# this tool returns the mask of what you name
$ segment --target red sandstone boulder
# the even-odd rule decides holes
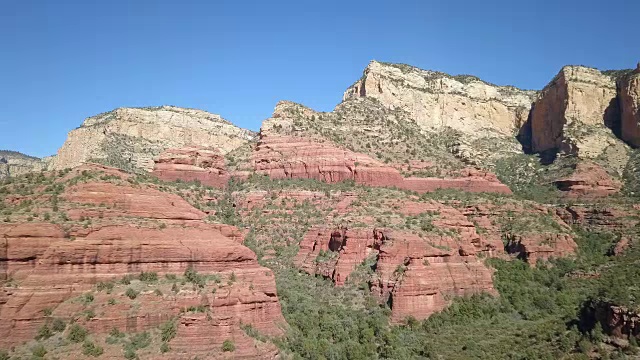
[[[557,180],[554,182],[558,189],[565,192],[568,197],[605,197],[619,192],[622,186],[620,182],[614,179],[601,167],[595,163],[587,162],[580,162],[577,166],[574,172],[571,176]]]
[[[170,181],[180,180],[187,181],[198,181],[204,185],[220,188],[225,187],[231,175],[226,170],[225,159],[217,149],[193,147],[176,149],[169,149],[164,152],[154,160],[155,164],[152,174],[163,180]]]

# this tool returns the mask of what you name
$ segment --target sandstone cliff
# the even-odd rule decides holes
[[[47,159],[41,159],[23,154],[14,151],[0,150],[0,179],[11,176],[18,176],[26,173],[43,170],[47,167]]]
[[[620,81],[619,90],[619,98],[621,110],[621,137],[630,144],[635,147],[640,147],[640,64],[639,62],[637,68],[631,73],[626,76]]]
[[[605,74],[596,69],[579,66],[565,66],[547,86],[542,90],[533,106],[528,129],[525,130],[531,142],[524,145],[534,152],[538,153],[549,152],[559,152],[576,155],[581,158],[590,159],[601,157],[607,158],[610,167],[620,172],[628,160],[628,149],[614,134],[618,125],[620,113],[618,106],[616,84],[615,78]]]
[[[461,131],[470,136],[478,136],[487,131],[509,136],[513,134],[527,118],[529,109],[536,92],[523,90],[510,86],[499,86],[490,84],[470,75],[451,76],[443,73],[420,69],[402,64],[392,64],[372,61],[365,70],[362,78],[345,91],[344,100],[360,97],[370,97],[378,100],[387,107],[405,109],[420,127],[427,129],[440,129],[448,127]]]
[[[51,169],[71,168],[90,161],[98,162],[128,170],[139,170],[150,171],[153,167],[153,158],[168,148],[176,148],[194,145],[217,148],[224,154],[244,144],[253,137],[253,132],[235,126],[219,116],[204,111],[170,106],[144,108],[121,108],[86,119],[80,127],[70,132],[66,141],[51,164]]]

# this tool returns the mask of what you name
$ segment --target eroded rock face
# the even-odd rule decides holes
[[[154,189],[144,189],[99,182],[91,182],[75,185],[66,190],[63,196],[68,201],[80,204],[88,204],[99,206],[99,209],[87,209],[80,207],[69,210],[69,216],[73,219],[84,217],[112,217],[133,216],[152,219],[181,220],[199,220],[206,216],[203,212],[193,207],[177,195],[164,193]]]
[[[64,239],[65,235],[61,227],[58,225],[47,223],[32,223],[28,224],[0,224],[0,280],[14,279],[19,281],[23,277],[32,269],[36,266],[38,258],[42,256],[51,244]]]
[[[533,106],[530,122],[531,132],[530,150],[534,152],[557,151],[574,154],[584,158],[592,159],[604,154],[618,158],[616,162],[622,163],[626,160],[624,144],[619,142],[608,127],[614,127],[618,121],[619,113],[615,79],[595,69],[579,66],[565,66],[558,74],[542,91]],[[623,166],[618,163],[615,167]]]
[[[328,142],[324,142],[298,137],[272,136],[261,136],[253,155],[254,167],[257,173],[267,175],[274,179],[314,179],[330,183],[335,183],[351,179],[357,183],[373,186],[400,186],[403,179],[397,170],[378,161],[366,155],[339,148]]]
[[[155,163],[152,174],[163,180],[170,181],[174,181],[179,179],[185,181],[198,181],[204,185],[220,188],[224,188],[231,176],[226,169],[225,159],[217,149],[209,149],[193,147],[176,149],[170,149],[164,152],[153,161]]]
[[[528,233],[530,234],[518,235],[507,234],[507,242],[506,249],[508,253],[513,254],[526,261],[533,266],[540,260],[548,260],[552,258],[559,258],[574,255],[577,249],[577,245],[571,236],[567,234],[545,233]]]
[[[73,205],[77,213],[69,210],[69,217],[91,217],[96,222],[90,226],[73,226],[64,232],[58,225],[33,223],[3,225],[0,229],[2,248],[0,262],[4,274],[10,273],[12,278],[18,280],[18,285],[0,299],[0,347],[16,345],[32,339],[45,321],[44,309],[49,309],[54,317],[69,318],[83,311],[83,303],[72,299],[92,289],[99,282],[117,281],[125,275],[136,275],[142,272],[155,272],[160,276],[171,274],[181,276],[189,267],[203,275],[213,275],[224,280],[224,284],[206,284],[203,290],[196,288],[158,294],[144,289],[135,300],[141,305],[132,308],[123,293],[124,288],[110,295],[95,291],[96,316],[78,321],[92,332],[107,333],[114,327],[124,332],[135,332],[151,329],[173,318],[177,319],[177,336],[171,343],[172,348],[194,354],[218,353],[223,340],[233,340],[237,349],[234,355],[249,358],[274,357],[278,350],[273,346],[265,344],[255,347],[255,341],[244,333],[240,324],[249,324],[263,334],[281,335],[285,321],[281,313],[272,271],[259,265],[255,254],[242,244],[244,233],[233,226],[206,223],[201,220],[205,215],[178,196],[139,185],[135,187],[113,183],[88,182],[67,187],[62,196],[65,208]],[[112,307],[100,308],[111,296],[119,299]],[[204,308],[208,314],[185,312],[188,308]]]
[[[623,306],[619,306],[614,304],[604,302],[595,304],[594,315],[596,320],[601,323],[603,330],[607,333],[619,338],[626,338],[630,336],[640,337],[640,315],[635,311]]]
[[[344,93],[343,100],[359,97],[373,97],[388,107],[402,109],[408,111],[413,119],[424,129],[437,129],[449,127],[474,137],[479,136],[489,131],[505,135],[511,135],[526,121],[531,104],[536,92],[523,90],[508,86],[499,86],[487,83],[475,77],[466,75],[452,76],[442,73],[420,69],[402,64],[391,64],[372,61],[365,70],[363,76]]]
[[[0,150],[0,179],[2,179],[11,176],[18,176],[24,174],[43,170],[47,168],[48,159],[41,159],[22,154],[18,152],[12,151]]]
[[[571,176],[557,180],[554,182],[558,189],[565,192],[568,197],[606,197],[618,193],[622,186],[621,182],[614,179],[600,166],[591,162],[580,162]]]
[[[253,137],[253,133],[235,126],[219,116],[201,110],[187,109],[170,106],[164,106],[153,108],[121,108],[86,119],[80,127],[70,132],[66,141],[50,165],[52,169],[72,168],[89,161],[96,161],[128,170],[140,170],[151,171],[154,165],[153,158],[169,148],[178,148],[195,145],[206,147],[214,147],[226,153],[244,144]]]
[[[308,232],[301,243],[301,248],[296,258],[296,264],[309,273],[322,275],[333,280],[338,286],[343,285],[363,262],[368,259],[374,263],[375,277],[369,280],[373,290],[381,300],[390,304],[392,311],[392,321],[399,322],[410,316],[420,319],[426,318],[435,312],[443,310],[449,303],[447,296],[456,295],[466,295],[482,292],[494,293],[491,277],[491,271],[475,256],[478,252],[486,250],[483,245],[442,237],[422,238],[412,233],[385,229],[375,229],[315,228]]]
[[[361,185],[395,187],[420,192],[430,192],[439,189],[457,189],[473,192],[493,192],[511,194],[510,189],[499,181],[493,174],[473,169],[466,169],[461,171],[458,178],[404,178],[396,168],[385,164],[366,155],[339,148],[330,142],[299,137],[275,136],[262,134],[253,154],[254,167],[257,173],[267,175],[274,179],[314,179],[330,183],[352,180]]]
[[[619,87],[619,98],[621,110],[621,137],[630,144],[635,147],[640,147],[640,62],[635,71],[623,78]]]

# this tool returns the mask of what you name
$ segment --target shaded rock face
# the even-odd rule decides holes
[[[506,249],[509,254],[515,254],[520,258],[526,261],[533,266],[541,259],[548,260],[551,258],[557,258],[566,257],[575,254],[577,249],[577,245],[571,236],[567,234],[555,234],[534,233],[523,235],[507,235],[507,242]]]
[[[154,166],[152,174],[163,180],[170,181],[174,181],[179,179],[185,181],[198,181],[204,185],[222,188],[226,185],[230,176],[226,169],[225,159],[217,149],[210,149],[191,147],[176,149],[170,149],[164,152],[154,160]]]
[[[600,197],[606,197],[618,193],[622,186],[621,182],[614,179],[600,166],[594,163],[588,162],[579,162],[574,172],[571,176],[557,180],[554,183],[559,190],[566,192],[566,195],[570,197],[583,198],[587,197],[591,198]]]
[[[623,78],[619,86],[619,98],[621,110],[621,138],[635,147],[640,147],[640,62],[635,71]]]
[[[369,259],[373,262],[371,269],[375,270],[375,276],[369,280],[372,289],[382,301],[390,304],[392,311],[392,320],[399,323],[409,315],[421,320],[436,312],[443,310],[449,303],[448,296],[457,295],[468,295],[481,292],[494,293],[491,277],[491,271],[475,256],[478,252],[487,250],[486,245],[459,242],[451,238],[434,237],[425,239],[407,232],[368,228],[358,229],[329,229],[315,228],[308,232],[301,243],[301,249],[296,258],[296,264],[309,273],[322,275],[331,279],[339,286],[345,283],[360,264]]]
[[[258,174],[267,175],[274,179],[314,179],[330,183],[352,180],[361,185],[394,187],[421,192],[428,192],[440,189],[458,189],[473,192],[484,192],[511,193],[510,189],[499,181],[493,174],[472,169],[466,169],[460,172],[460,178],[421,178],[413,177],[405,179],[396,168],[381,162],[366,155],[339,148],[327,141],[291,136],[266,135],[262,134],[252,156],[255,170]]]
[[[402,64],[391,64],[372,61],[365,70],[362,78],[345,91],[343,100],[360,97],[373,97],[388,107],[409,111],[411,117],[424,129],[438,129],[449,127],[474,137],[480,136],[487,131],[510,136],[514,134],[527,119],[529,110],[536,92],[523,90],[508,86],[498,86],[484,82],[475,77],[466,75],[452,76],[442,73],[420,69]]]
[[[135,187],[111,183],[89,182],[67,187],[61,198],[77,211],[69,211],[69,218],[94,218],[97,224],[90,226],[73,226],[64,230],[58,225],[34,223],[1,225],[0,230],[0,264],[3,275],[19,281],[19,286],[4,295],[0,305],[0,347],[17,345],[31,339],[46,320],[42,310],[49,309],[54,317],[69,318],[82,311],[83,305],[74,298],[93,288],[97,283],[118,280],[125,275],[135,275],[145,272],[182,275],[189,267],[204,275],[214,275],[229,281],[214,292],[206,287],[202,290],[181,290],[175,294],[157,295],[150,290],[141,292],[135,300],[141,304],[134,312],[127,302],[120,300],[111,308],[96,311],[96,316],[90,319],[80,319],[79,323],[93,332],[106,333],[115,327],[124,332],[136,332],[153,328],[172,318],[177,318],[177,334],[170,347],[193,354],[209,354],[218,350],[224,340],[231,339],[236,345],[236,357],[261,358],[274,356],[277,352],[274,346],[256,347],[253,339],[245,334],[239,325],[250,324],[263,334],[281,335],[285,321],[281,313],[272,271],[259,265],[255,254],[242,244],[244,234],[233,226],[204,223],[204,213],[194,208],[180,197],[140,185]],[[122,293],[106,294],[97,291],[95,303],[106,303],[108,297],[126,298]],[[210,309],[209,315],[184,312],[189,306]],[[113,170],[113,176],[128,176]]]
[[[89,161],[95,161],[127,170],[137,170],[152,171],[154,164],[153,158],[169,148],[177,148],[194,145],[218,148],[222,153],[226,153],[244,144],[253,137],[253,133],[237,127],[218,116],[204,111],[167,106],[153,108],[120,108],[110,112],[87,118],[80,127],[70,132],[66,141],[52,161],[50,167],[52,169],[72,168]]]
[[[616,305],[608,302],[598,302],[591,304],[588,316],[602,325],[602,328],[606,333],[618,338],[626,339],[633,336],[633,337],[640,338],[640,315],[638,312],[623,306]]]
[[[0,179],[2,179],[11,176],[17,176],[32,172],[40,171],[46,169],[48,159],[41,159],[22,154],[18,152],[12,151],[0,150]]]
[[[630,209],[613,205],[607,206],[572,205],[556,209],[557,215],[561,217],[567,224],[577,224],[591,230],[601,232],[624,233],[629,231],[633,232],[635,228],[640,221],[637,217],[637,209]]]
[[[533,106],[530,119],[530,144],[526,144],[532,152],[539,153],[554,151],[575,154],[583,158],[595,158],[603,154],[625,158],[626,149],[623,144],[619,142],[608,127],[615,127],[619,120],[619,112],[615,79],[595,69],[578,66],[565,66],[547,86],[542,90]]]

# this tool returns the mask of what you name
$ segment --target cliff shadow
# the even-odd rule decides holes
[[[533,154],[532,139],[532,116],[534,109],[534,104],[532,104],[526,120],[521,124],[517,134],[516,135],[516,140],[520,143],[522,147],[522,151],[526,154]]]
[[[603,115],[604,125],[612,131],[617,138],[622,140],[622,133],[621,135],[622,126],[621,111],[618,96],[612,99],[605,110]]]

